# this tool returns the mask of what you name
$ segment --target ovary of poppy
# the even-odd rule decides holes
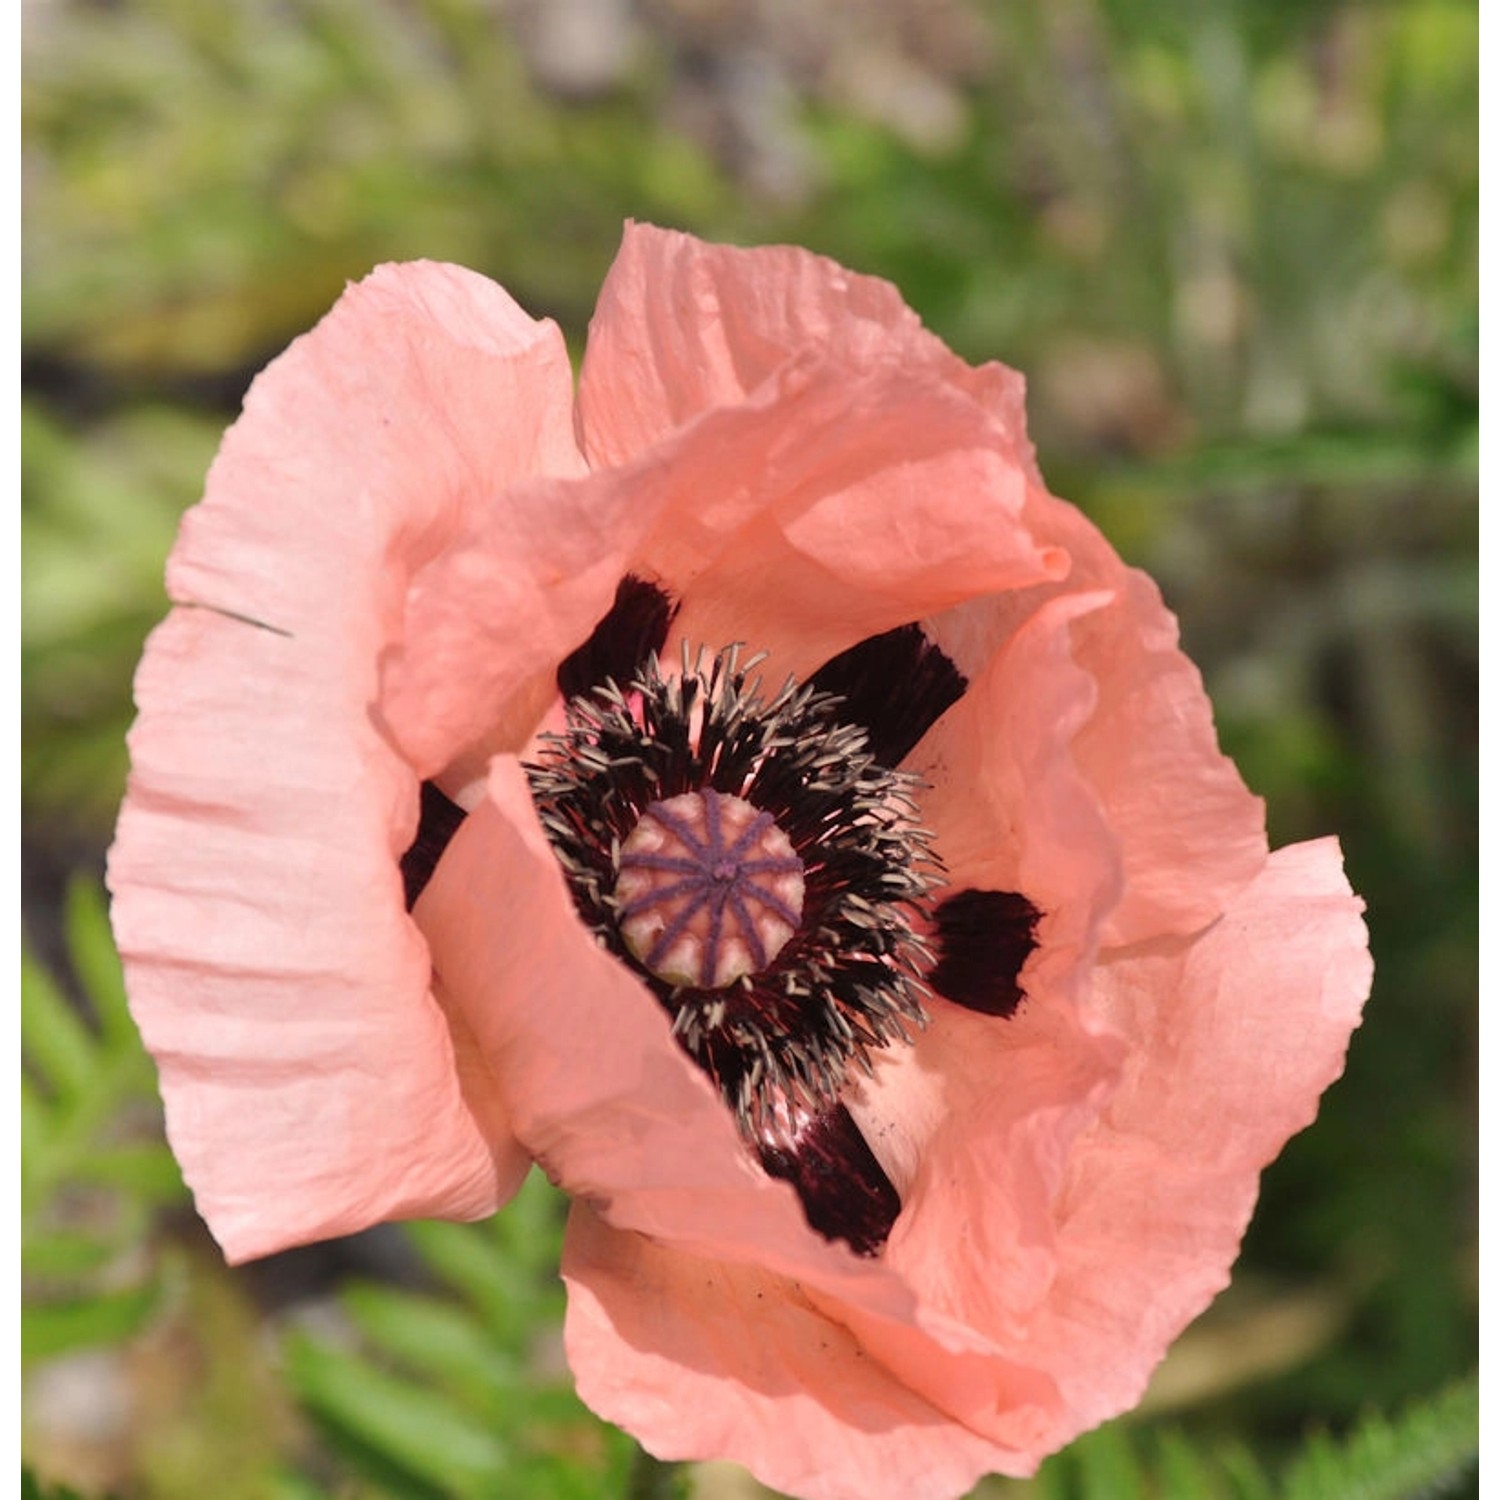
[[[972,369],[926,332],[891,287],[795,249],[735,250],[632,224],[601,295],[576,396],[562,338],[479,275],[428,263],[379,268],[257,379],[171,555],[169,614],[139,672],[132,775],[108,872],[132,1009],[160,1068],[169,1135],[205,1220],[233,1261],[402,1216],[479,1217],[504,1204],[534,1159],[575,1198],[564,1255],[568,1353],[584,1399],[664,1458],[737,1458],[769,1484],[811,1500],[957,1496],[985,1472],[1029,1474],[1044,1455],[1137,1400],[1168,1344],[1225,1283],[1266,1166],[1339,1072],[1371,978],[1364,928],[1332,839],[1268,853],[1260,808],[1216,746],[1208,703],[1156,590],[1042,482],[1026,439],[1021,378],[997,364]],[[607,708],[624,733],[669,707],[678,661],[762,652],[760,715],[788,677],[809,685],[770,725],[827,737],[823,759],[777,748],[725,794],[774,803],[822,921],[733,985],[683,991],[645,969],[609,925],[608,852],[642,806],[603,808],[593,781]],[[736,1005],[781,1027],[806,975],[831,974],[818,1051],[790,1031],[752,1065],[713,1031]],[[847,761],[815,818],[773,777],[780,755],[787,775]],[[914,802],[916,821],[873,837],[887,800]],[[881,884],[868,870],[910,836],[911,860]],[[845,843],[825,862],[818,829],[838,827]],[[697,762],[656,746],[671,777]],[[592,696],[607,676],[622,689],[616,708]]]

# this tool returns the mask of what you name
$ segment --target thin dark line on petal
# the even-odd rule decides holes
[[[174,601],[178,607],[200,609],[216,614],[222,617],[266,631],[288,639],[295,639],[294,632],[228,608],[202,602],[190,601]]]
[[[418,829],[415,839],[400,861],[407,911],[411,910],[428,882],[442,854],[466,816],[464,810],[451,800],[431,781],[422,782]]]
[[[1021,970],[1036,945],[1035,928],[1041,913],[1020,893],[969,889],[948,896],[935,909],[932,945],[938,960],[926,980],[943,997],[974,1012],[1000,1017],[1012,1016],[1025,996],[1019,981]]]
[[[608,679],[623,687],[633,679],[652,653],[660,653],[678,605],[661,587],[633,575],[626,575],[618,585],[614,602],[587,641],[568,656],[557,669],[557,684],[564,698],[574,698],[602,686]]]
[[[844,1104],[836,1104],[802,1132],[794,1148],[761,1145],[759,1153],[767,1174],[790,1183],[796,1189],[809,1225],[825,1238],[843,1240],[860,1256],[874,1256],[883,1247],[900,1212],[901,1199]]]
[[[810,679],[811,686],[845,700],[839,718],[866,728],[871,752],[882,765],[894,768],[902,762],[936,720],[961,697],[969,683],[949,657],[928,639],[915,622],[866,639],[827,662]]]

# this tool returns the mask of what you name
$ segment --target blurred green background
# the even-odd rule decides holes
[[[571,1397],[559,1346],[558,1201],[540,1181],[490,1225],[393,1227],[232,1272],[215,1256],[162,1144],[153,1076],[125,1016],[97,883],[124,777],[130,677],[146,631],[165,609],[160,570],[174,531],[253,372],[379,260],[449,258],[489,273],[579,347],[627,215],[739,242],[794,241],[888,278],[957,351],[1023,368],[1044,473],[1161,583],[1215,699],[1223,741],[1269,806],[1274,842],[1337,831],[1368,907],[1378,974],[1366,1021],[1318,1122],[1272,1168],[1233,1288],[1181,1343],[1142,1408],[1049,1463],[1031,1486],[987,1481],[986,1497],[1325,1496],[1472,1492],[1476,1300],[1477,8],[1457,0],[1037,0],[215,0],[27,0],[24,9],[23,840],[28,957],[23,978],[24,1448],[34,1493],[165,1497],[578,1496],[621,1494],[632,1450]],[[687,1477],[705,1498],[760,1494],[738,1471],[712,1465]]]

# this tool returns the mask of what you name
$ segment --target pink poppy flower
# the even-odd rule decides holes
[[[663,1458],[737,1458],[773,1487],[818,1500],[956,1496],[987,1471],[1021,1475],[1076,1434],[1133,1404],[1170,1342],[1225,1284],[1266,1166],[1339,1072],[1371,978],[1364,928],[1332,838],[1268,853],[1261,807],[1217,749],[1208,703],[1155,588],[1042,483],[1025,434],[1022,378],[998,364],[972,369],[926,332],[891,287],[791,248],[737,250],[632,225],[602,293],[576,394],[562,337],[476,273],[429,263],[380,267],[256,380],[168,564],[172,608],[139,669],[130,785],[109,870],[133,1010],[160,1067],[170,1137],[204,1217],[232,1261],[398,1217],[486,1215],[504,1204],[534,1160],[569,1191],[567,1348],[583,1399]]]

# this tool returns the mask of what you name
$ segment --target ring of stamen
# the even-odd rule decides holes
[[[615,892],[621,937],[634,957],[654,975],[674,985],[718,990],[767,967],[794,934],[802,917],[805,888],[803,864],[770,814],[735,796],[706,788],[651,803],[620,848]]]
[[[919,932],[938,867],[912,798],[917,778],[876,761],[863,728],[839,720],[840,699],[792,681],[766,697],[733,646],[711,658],[683,656],[681,672],[666,674],[653,654],[632,680],[568,699],[566,732],[546,739],[528,774],[540,819],[566,874],[580,915],[602,943],[633,965],[672,1019],[673,1035],[716,1084],[751,1142],[769,1140],[786,1105],[813,1119],[835,1107],[854,1070],[871,1073],[879,1049],[910,1040],[925,1022],[923,973],[933,962]],[[783,860],[793,853],[802,865],[802,890],[777,888],[794,870],[747,867],[760,859]],[[752,841],[775,831],[786,843],[735,849],[753,822]],[[786,903],[787,912],[748,893],[751,885]],[[775,920],[794,928],[781,946]],[[685,933],[698,945],[669,952]],[[710,834],[709,817],[721,818],[719,834]]]

